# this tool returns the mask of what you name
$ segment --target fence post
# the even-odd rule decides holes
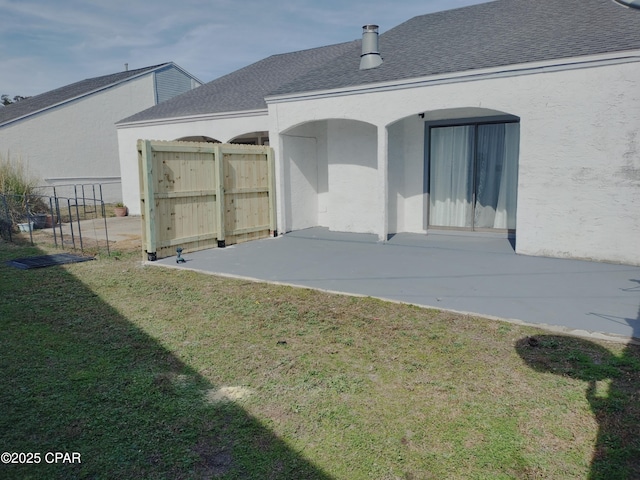
[[[72,241],[73,249],[77,248],[76,247],[75,242],[75,235],[73,225],[73,216],[71,208],[71,199],[67,198],[67,208],[69,216],[69,223]],[[77,200],[75,203],[77,204]]]
[[[273,148],[270,147],[267,151],[268,184],[269,208],[269,221],[271,234],[275,237],[277,236],[276,207],[275,184],[275,175],[274,152]]]
[[[155,197],[153,177],[153,151],[150,140],[140,141],[138,147],[142,153],[142,177],[144,200],[144,216],[145,220],[144,224],[145,228],[146,242],[145,248],[148,261],[155,261],[157,258],[157,244],[155,218]]]
[[[79,212],[79,207],[77,199],[76,199],[75,203],[76,217],[78,225],[78,233],[80,244],[80,248],[82,253],[84,253],[83,244],[82,232],[81,227],[81,222]],[[71,219],[71,224],[73,221],[73,219]],[[84,198],[83,200],[83,205],[84,203]]]
[[[224,185],[224,156],[219,143],[214,146],[214,161],[216,164],[216,180],[215,187],[216,191],[217,223],[217,235],[218,247],[223,248],[225,247],[225,210]]]

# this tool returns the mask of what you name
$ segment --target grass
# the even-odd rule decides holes
[[[0,465],[0,478],[131,478],[436,479],[564,478],[623,479],[640,477],[640,348],[549,334],[542,330],[375,300],[222,278],[140,264],[139,253],[121,253],[81,264],[22,271],[4,265],[8,259],[43,253],[37,248],[0,244],[0,371],[4,372],[0,390],[0,442],[3,452],[80,452],[82,464]]]

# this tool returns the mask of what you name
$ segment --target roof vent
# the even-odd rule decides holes
[[[383,61],[378,50],[378,25],[363,25],[362,50],[360,66],[360,70],[370,69],[375,68],[382,64]]]
[[[628,7],[640,9],[640,0],[615,0],[619,3]]]

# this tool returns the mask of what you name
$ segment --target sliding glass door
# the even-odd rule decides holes
[[[494,123],[436,127],[430,127],[429,143],[429,225],[433,227],[458,228],[476,230],[490,229],[505,230],[515,230],[519,128],[519,123]]]

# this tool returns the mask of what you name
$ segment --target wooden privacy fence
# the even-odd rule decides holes
[[[142,248],[150,261],[174,255],[179,246],[186,252],[224,246],[265,237],[276,234],[274,171],[273,152],[270,147],[245,145],[139,140],[138,145],[142,223]]]

